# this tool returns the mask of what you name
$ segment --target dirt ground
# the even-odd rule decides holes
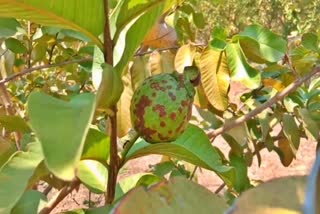
[[[257,180],[267,181],[274,178],[292,175],[307,175],[310,171],[315,158],[315,154],[316,142],[302,141],[300,145],[301,146],[297,153],[296,158],[289,167],[283,167],[277,154],[273,152],[269,153],[266,149],[261,152],[262,158],[262,163],[259,168],[255,158],[248,172],[250,179]],[[63,211],[80,208],[86,208],[88,207],[86,203],[89,197],[89,192],[85,187],[81,187],[78,192],[75,191],[59,204],[51,213],[57,213]],[[161,156],[157,155],[148,156],[130,161],[127,165],[125,165],[121,175],[122,178],[131,175],[142,172],[145,172],[149,170],[149,165],[155,164],[161,160]],[[215,191],[223,182],[212,172],[208,170],[202,169],[197,171],[198,180],[200,184],[212,191]],[[217,139],[215,145],[224,151],[228,151],[228,147],[224,142]],[[103,202],[104,198],[101,196],[92,196],[92,200],[99,204]]]

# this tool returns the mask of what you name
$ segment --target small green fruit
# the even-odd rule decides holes
[[[135,91],[131,101],[130,111],[131,113],[131,120],[135,130],[147,141],[151,143],[167,142],[174,141],[178,136],[182,134],[187,126],[191,116],[193,99],[195,94],[194,85],[198,84],[199,82],[200,75],[196,67],[192,66],[193,67],[186,67],[183,75],[176,72],[170,74],[166,73],[152,76],[144,80],[142,84]]]

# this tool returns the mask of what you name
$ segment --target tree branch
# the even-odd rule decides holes
[[[210,139],[214,140],[215,137],[223,133],[228,131],[237,126],[238,126],[243,123],[254,117],[260,113],[264,110],[270,107],[274,104],[283,99],[289,94],[296,90],[299,87],[305,82],[318,73],[320,73],[320,67],[318,66],[317,66],[307,75],[301,78],[296,80],[285,88],[284,90],[278,93],[273,97],[269,100],[253,110],[246,114],[234,120],[229,123],[224,125],[224,126],[212,131],[207,134]]]
[[[80,185],[80,181],[77,179],[76,179],[69,185],[62,188],[56,195],[56,196],[51,199],[47,204],[39,213],[42,214],[49,214],[64,198],[75,189]]]
[[[22,71],[4,79],[0,80],[0,84],[3,84],[10,81],[14,79],[30,73],[37,70],[47,69],[49,68],[61,66],[71,64],[85,62],[92,61],[92,58],[83,58],[81,59],[77,59],[66,61],[60,63],[44,65],[34,67],[22,70]]]
[[[109,125],[107,128],[106,132],[109,133],[110,139],[110,160],[108,176],[107,192],[105,196],[105,203],[110,205],[113,201],[115,196],[115,192],[118,173],[120,166],[120,159],[118,155],[117,140],[117,105],[110,107],[114,114],[109,115]],[[109,9],[108,0],[104,0],[105,21],[104,34],[104,54],[105,62],[113,66],[113,43],[110,32],[109,15]]]

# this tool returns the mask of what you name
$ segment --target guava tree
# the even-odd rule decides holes
[[[2,130],[0,145],[0,213],[50,213],[65,197],[82,184],[92,192],[104,195],[105,203],[73,211],[73,213],[148,213],[207,213],[245,213],[256,212],[268,206],[267,212],[283,209],[300,212],[304,208],[311,213],[316,207],[319,164],[317,160],[308,182],[306,177],[283,178],[254,188],[247,172],[255,157],[261,165],[262,159],[260,153],[263,149],[277,153],[282,164],[288,167],[296,156],[301,139],[305,138],[315,143],[319,141],[320,117],[319,43],[318,34],[301,30],[301,35],[290,39],[275,33],[266,25],[252,24],[244,26],[241,31],[236,33],[221,24],[208,29],[209,19],[197,9],[198,1],[144,0],[80,1],[0,0],[0,14],[1,70],[0,91],[1,105],[0,122]],[[161,161],[149,173],[140,173],[118,181],[118,174],[130,160],[152,154],[164,155]],[[224,182],[215,194],[196,183],[197,168],[204,168],[212,171]],[[217,140],[220,135],[231,148],[227,155],[211,143]],[[244,88],[239,97],[230,97],[230,88],[236,85]],[[48,198],[48,193],[53,189],[57,189],[56,195]],[[270,1],[280,8],[284,5],[276,1]],[[217,195],[224,187],[225,193],[223,197]],[[218,1],[211,1],[212,5],[224,4]],[[274,190],[285,189],[275,195]]]

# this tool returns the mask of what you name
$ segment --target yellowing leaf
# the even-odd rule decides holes
[[[228,91],[230,83],[229,70],[227,64],[226,58],[223,52],[217,51],[210,49],[206,49],[202,54],[200,58],[200,68],[202,83],[203,88],[206,96],[207,96],[208,100],[213,107],[221,111],[223,111],[227,108],[228,104]]]
[[[163,73],[170,73],[174,71],[175,70],[174,66],[174,62],[175,56],[172,52],[168,51],[158,52],[159,51],[154,51],[151,55],[149,60],[150,62],[150,67],[152,75]]]
[[[138,56],[134,58],[132,66],[130,68],[131,80],[132,88],[135,89],[142,83],[142,81],[151,75],[149,69],[147,69],[147,64],[146,59],[142,56]]]
[[[284,178],[276,179],[266,183],[260,185],[243,193],[236,201],[232,208],[228,213],[237,214],[251,213],[268,214],[272,213],[291,214],[298,214],[303,213],[303,206],[305,198],[306,177],[288,177]]]
[[[275,79],[267,78],[265,79],[263,79],[262,82],[264,86],[273,88],[275,89],[279,92],[281,92],[285,87],[281,81]]]
[[[191,44],[186,44],[188,45],[184,45],[178,49],[175,59],[174,63],[175,67],[175,70],[180,73],[183,73],[185,65],[186,66],[191,66],[193,62],[194,56],[195,58],[196,49],[195,47],[190,45]]]
[[[131,127],[130,110],[130,106],[131,100],[133,93],[129,72],[128,72],[124,75],[122,79],[124,84],[124,90],[122,94],[120,99],[117,104],[118,111],[117,118],[117,133],[118,137],[122,137],[126,135]]]
[[[281,152],[280,157],[281,163],[286,167],[290,165],[293,160],[295,156],[291,148],[290,143],[287,138],[283,138],[278,141],[278,146]]]
[[[177,35],[175,29],[165,23],[160,21],[152,28],[150,32],[146,37],[143,42],[143,45],[146,46],[157,49],[158,48],[162,48],[173,47],[177,45]]]

